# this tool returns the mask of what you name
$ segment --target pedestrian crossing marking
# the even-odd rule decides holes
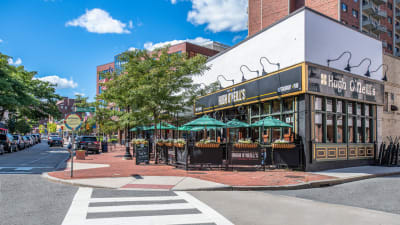
[[[116,190],[103,190],[88,188],[79,188],[72,202],[69,210],[63,221],[62,225],[129,225],[133,224],[138,225],[176,225],[180,224],[191,225],[198,224],[233,225],[231,222],[214,210],[199,200],[195,198],[186,192],[180,192],[138,191]]]

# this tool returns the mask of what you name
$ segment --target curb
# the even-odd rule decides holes
[[[368,179],[379,177],[389,176],[396,175],[400,175],[400,172],[388,172],[390,173],[374,174],[366,175],[355,177],[344,178],[321,180],[317,181],[313,181],[305,183],[295,184],[276,186],[228,186],[220,187],[200,188],[172,189],[170,191],[254,191],[269,190],[273,191],[282,190],[296,190],[305,189],[326,187],[346,183]],[[42,177],[52,182],[66,184],[81,187],[101,188],[114,189],[119,189],[121,188],[116,188],[98,185],[92,185],[82,184],[73,180],[67,180],[56,178],[51,176],[47,173],[43,173]]]

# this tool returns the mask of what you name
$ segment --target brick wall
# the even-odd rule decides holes
[[[354,0],[342,0],[341,3],[342,4],[343,3],[347,5],[347,11],[343,11],[341,6],[339,6],[340,10],[340,21],[341,21],[350,27],[355,29],[358,30],[360,29],[360,17],[362,17],[361,11],[360,8],[360,1],[354,2]],[[354,10],[357,12],[358,16],[356,18],[353,14],[353,10]],[[339,8],[336,8],[336,12],[338,9]]]
[[[387,44],[392,46],[392,49],[387,48],[384,48],[384,52],[391,54],[393,54],[396,46],[395,45],[393,42],[393,36],[395,35],[395,31],[393,31],[393,23],[395,23],[395,19],[393,19],[393,10],[392,9],[387,7],[387,4],[382,4],[381,6],[380,4],[380,9],[386,11],[387,13],[387,17],[388,17],[392,18],[392,23],[389,23],[388,19],[386,18],[384,18],[380,19],[381,26],[382,25],[386,27],[388,32],[381,34],[380,33],[380,38],[382,41],[386,41]],[[391,3],[393,6],[393,0],[389,0],[388,3]],[[389,35],[389,31],[392,32],[392,36]]]
[[[338,0],[305,0],[305,6],[306,6],[313,9],[334,19],[339,20],[338,9]],[[343,0],[341,1],[345,1],[347,0]],[[352,1],[354,0],[350,0],[348,1]],[[350,13],[351,15],[351,10]],[[358,0],[360,1],[362,0]]]
[[[114,71],[115,66],[114,68],[114,62],[110,62],[112,63],[109,63],[97,66],[96,73],[96,94],[99,94],[99,73],[102,71],[107,70],[111,67]]]

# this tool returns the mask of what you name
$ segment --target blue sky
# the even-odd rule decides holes
[[[247,34],[246,25],[247,19],[246,9],[248,0],[148,0],[144,1],[134,0],[0,0],[0,52],[14,58],[8,63],[25,66],[29,70],[38,71],[37,77],[58,84],[57,92],[64,96],[73,97],[75,93],[81,93],[93,100],[96,89],[96,66],[113,61],[113,56],[131,48],[149,48],[176,40],[187,40],[202,41],[208,39],[231,45],[243,40]]]

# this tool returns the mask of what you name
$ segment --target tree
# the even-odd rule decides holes
[[[39,127],[39,133],[42,134],[45,132],[45,128],[44,125],[40,124]]]
[[[47,129],[49,133],[55,133],[57,130],[57,124],[55,123],[48,123],[47,125]]]
[[[173,114],[182,110],[182,102],[188,100],[184,93],[193,89],[193,82],[192,77],[195,73],[201,75],[206,68],[205,63],[207,58],[199,55],[190,59],[184,54],[168,54],[168,47],[162,49],[158,49],[150,53],[145,50],[138,50],[126,52],[122,55],[122,59],[127,62],[123,67],[122,73],[119,77],[116,73],[105,75],[108,80],[105,84],[106,89],[99,97],[105,101],[115,103],[118,107],[122,108],[123,113],[119,118],[121,127],[128,127],[152,123],[157,124],[162,120],[170,119]]]

